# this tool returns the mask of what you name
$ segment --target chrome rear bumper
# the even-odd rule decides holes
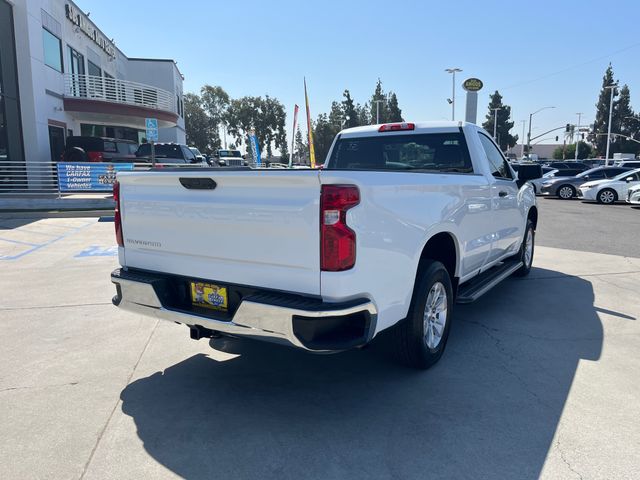
[[[363,345],[369,342],[374,334],[377,315],[377,311],[371,300],[363,299],[337,303],[328,303],[317,300],[304,301],[293,301],[285,294],[256,295],[243,298],[230,320],[220,320],[192,312],[174,309],[164,305],[158,293],[157,284],[158,278],[155,274],[133,273],[120,269],[112,272],[111,279],[116,286],[117,293],[112,302],[124,310],[186,325],[192,327],[199,326],[213,331],[235,336],[250,337],[289,345],[311,351],[322,352],[339,351]]]

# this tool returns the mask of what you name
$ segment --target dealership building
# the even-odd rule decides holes
[[[183,78],[174,60],[164,59],[129,58],[117,48],[116,42],[91,21],[90,16],[69,0],[0,0],[0,189],[10,187],[36,188],[58,160],[64,149],[66,136],[84,135],[143,141],[145,129],[145,118],[157,118],[159,130],[159,141],[185,143],[183,100]]]

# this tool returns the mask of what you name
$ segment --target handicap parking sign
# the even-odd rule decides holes
[[[151,141],[158,142],[158,122],[156,118],[145,118],[146,132],[146,137],[147,141]]]

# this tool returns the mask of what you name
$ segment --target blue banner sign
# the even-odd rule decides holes
[[[261,159],[259,146],[258,141],[256,135],[253,134],[249,136],[251,151],[257,167],[261,165]]]
[[[119,163],[115,164],[109,163],[73,163],[61,162],[57,164],[58,178],[58,186],[60,192],[88,191],[103,192],[107,192],[112,191],[113,185],[118,171],[127,171],[133,170],[133,163]]]

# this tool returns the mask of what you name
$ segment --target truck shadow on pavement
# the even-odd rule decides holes
[[[553,439],[579,362],[599,360],[604,333],[594,305],[594,293],[588,280],[536,268],[528,278],[508,280],[474,304],[457,307],[447,350],[438,365],[425,372],[407,369],[388,359],[384,336],[366,350],[326,356],[312,355],[282,347],[250,341],[229,340],[212,342],[216,347],[240,354],[231,360],[219,362],[201,353],[127,386],[121,395],[123,413],[133,418],[146,450],[154,459],[183,478],[370,478],[538,478],[550,451],[561,448]],[[566,477],[574,475],[567,467]]]

